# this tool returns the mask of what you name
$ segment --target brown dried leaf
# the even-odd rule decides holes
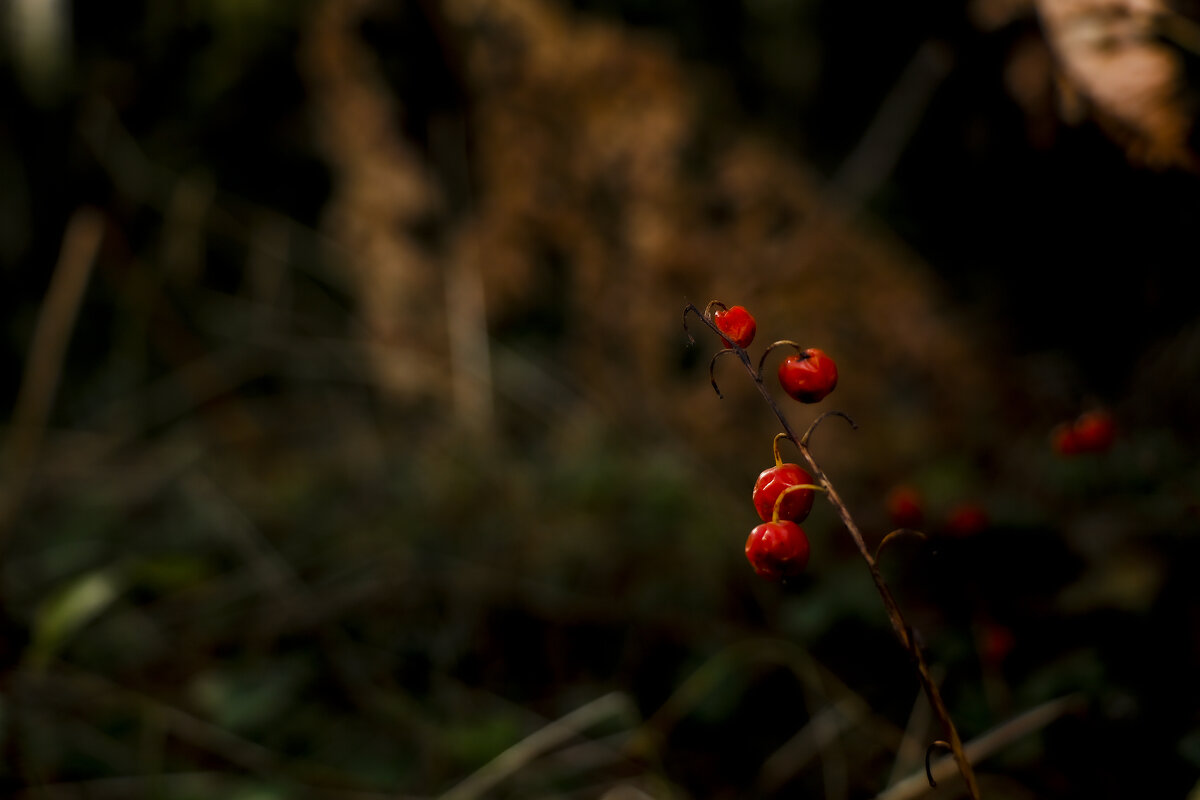
[[[1187,143],[1196,110],[1185,83],[1180,52],[1159,37],[1163,23],[1177,16],[1159,0],[1039,0],[1038,9],[1045,34],[1065,78],[1091,105],[1097,120],[1114,139],[1124,145],[1131,159],[1159,169],[1172,166],[1196,168],[1196,157]]]

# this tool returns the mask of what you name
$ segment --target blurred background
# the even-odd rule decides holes
[[[1197,313],[1196,27],[1187,4],[996,0],[912,5],[795,0],[696,3],[631,0],[192,0],[176,3],[7,0],[0,60],[0,355],[5,424],[0,433],[0,784],[5,795],[32,798],[525,798],[962,797],[954,777],[929,790],[921,773],[926,744],[941,736],[864,566],[832,510],[820,501],[806,525],[814,550],[807,574],[782,586],[757,579],[742,552],[756,516],[748,497],[779,425],[733,359],[717,362],[718,400],[707,370],[720,341],[692,317],[693,348],[680,325],[686,303],[744,304],[758,319],[754,358],[776,338],[823,348],[839,363],[840,387],[818,407],[781,401],[800,430],[825,409],[846,412],[816,431],[812,447],[873,545],[900,523],[930,534],[889,544],[880,564],[926,649],[989,798],[1200,797],[1200,463],[1200,317]],[[1116,422],[1111,443],[1065,448],[1062,425],[1099,410]]]

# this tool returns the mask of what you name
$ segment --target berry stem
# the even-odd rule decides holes
[[[798,437],[784,413],[764,383],[761,367],[767,353],[763,355],[757,370],[744,349],[736,348],[731,351],[738,357],[768,406],[780,422],[784,433],[776,436],[775,443],[777,463],[781,461],[778,454],[778,443],[781,437],[791,440],[812,469],[812,473],[845,526],[867,567],[884,605],[894,633],[913,661],[920,683],[943,730],[972,800],[980,800],[979,788],[972,766],[963,749],[962,741],[911,628],[906,621],[892,593],[848,508],[810,450],[809,439],[819,423],[832,414],[843,417],[855,428],[855,423],[842,412],[826,412],[813,421],[802,437]],[[722,332],[690,302],[684,309],[685,331],[687,314],[693,312],[720,337]],[[784,340],[767,347],[768,354],[776,345],[789,345],[801,349],[796,343]],[[778,500],[774,517],[778,515]]]
[[[725,303],[715,300],[713,300],[707,305],[703,313],[703,317],[706,319],[711,320],[714,309],[719,309],[723,311],[728,309]]]
[[[937,788],[937,783],[933,776],[931,765],[931,757],[934,750],[940,748],[954,750],[951,744],[942,740],[936,740],[927,747],[925,757],[925,769],[928,782],[931,788]]]
[[[784,432],[776,435],[773,441],[773,452],[775,467],[781,467],[783,463],[779,444],[781,439],[786,439],[789,437],[789,433]]]
[[[762,371],[768,355],[777,347],[791,347],[795,349],[798,358],[803,359],[807,359],[804,348],[796,342],[789,340],[779,340],[767,346],[760,358],[757,371],[752,373],[761,382]]]
[[[874,561],[878,562],[880,554],[886,545],[895,539],[905,536],[910,536],[925,540],[928,538],[923,532],[917,530],[906,528],[900,528],[892,531],[885,536],[877,545],[874,553]]]
[[[709,368],[710,376],[710,382],[719,398],[723,400],[723,394],[717,384],[715,377],[715,369],[716,363],[722,355],[733,354],[736,352],[731,348],[727,348],[716,353],[710,362]]]
[[[780,514],[782,507],[784,498],[790,493],[800,490],[804,490],[825,492],[826,490],[824,486],[812,484],[794,484],[781,491],[777,497],[774,504],[772,514],[772,522],[778,523],[780,520]]]

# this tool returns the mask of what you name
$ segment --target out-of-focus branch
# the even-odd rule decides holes
[[[948,44],[930,39],[920,46],[883,102],[854,149],[844,160],[825,188],[836,209],[853,215],[888,177],[919,124],[935,92],[949,74],[954,63],[953,52]]]
[[[103,236],[104,219],[98,210],[86,207],[75,211],[67,225],[59,257],[37,320],[5,445],[3,478],[4,484],[0,498],[0,551],[4,548],[10,528],[23,501],[53,406],[69,341]]]

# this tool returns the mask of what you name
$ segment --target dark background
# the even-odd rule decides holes
[[[712,395],[705,366],[719,345],[693,317],[694,349],[678,324],[686,302],[743,303],[760,318],[754,357],[774,338],[804,339],[839,359],[842,386],[819,407],[785,406],[798,427],[829,408],[851,412],[862,429],[824,422],[815,449],[873,545],[890,529],[885,497],[898,485],[919,491],[928,540],[889,545],[883,571],[924,642],[965,740],[999,727],[1017,735],[978,765],[985,798],[1192,796],[1200,769],[1200,596],[1196,595],[1200,340],[1193,277],[1200,192],[1186,140],[1178,164],[1146,164],[1098,110],[1077,122],[1015,100],[1006,78],[1019,46],[1048,48],[1031,8],[986,26],[959,4],[588,2],[428,3],[64,3],[61,32],[38,47],[12,6],[0,76],[0,348],[5,408],[2,671],[4,788],[28,797],[436,797],[458,785],[462,797],[872,797],[919,766],[936,731],[866,572],[832,511],[818,500],[809,572],[784,586],[759,581],[742,556],[752,486],[778,424],[729,359],[716,369],[727,399]],[[1118,438],[1106,452],[1064,458],[1050,447],[1052,427],[1098,407],[1116,417]],[[73,263],[88,279],[78,306],[48,301]],[[963,533],[950,519],[965,504],[985,512],[983,529]],[[1177,103],[1189,109],[1191,56],[1180,50]],[[578,708],[579,731],[552,724]],[[1042,722],[1019,721],[1029,708],[1053,712]],[[930,796],[961,796],[952,778]]]

